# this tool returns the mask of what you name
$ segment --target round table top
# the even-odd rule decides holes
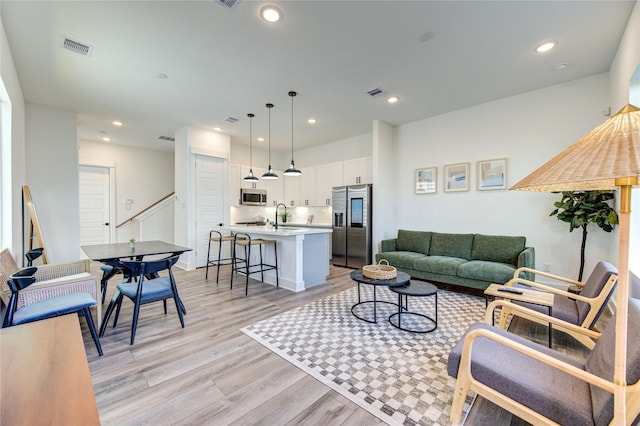
[[[404,286],[392,287],[391,290],[396,293],[409,296],[429,296],[437,293],[438,289],[436,286],[430,283],[421,281],[411,281],[408,285]]]
[[[373,279],[363,276],[362,269],[358,269],[351,272],[350,276],[352,280],[362,283],[372,285],[386,286],[391,287],[400,286],[406,284],[410,282],[410,276],[406,273],[398,270],[397,275],[395,278],[383,280],[377,279]]]

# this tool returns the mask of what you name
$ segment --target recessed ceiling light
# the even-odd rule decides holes
[[[317,122],[318,121],[314,118],[310,118],[307,120],[308,124],[316,124]]]
[[[212,129],[219,132],[222,131],[222,128],[220,127],[215,127]]]
[[[117,121],[112,121],[112,123],[113,125],[118,127],[123,125],[124,124],[120,121],[115,120]]]
[[[111,138],[109,137],[105,137],[107,136],[101,138],[103,142],[104,141],[107,142],[111,141]]]
[[[387,102],[392,104],[398,102],[399,98],[395,96],[392,96],[387,99]]]
[[[258,139],[257,137],[257,141],[260,142],[264,142],[265,139],[263,137],[259,137]]]
[[[539,45],[535,48],[535,52],[540,53],[544,53],[549,51],[556,47],[558,43],[557,41],[548,41]]]
[[[270,23],[274,23],[279,21],[283,13],[276,7],[271,5],[267,5],[262,8],[260,12],[261,18]]]

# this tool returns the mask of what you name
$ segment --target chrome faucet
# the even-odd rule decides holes
[[[279,203],[276,205],[275,216],[275,229],[278,229],[278,208],[281,206],[283,206],[285,210],[285,214],[286,212],[287,206],[283,203]]]

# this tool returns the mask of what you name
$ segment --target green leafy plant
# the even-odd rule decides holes
[[[618,215],[608,202],[614,199],[614,191],[586,191],[580,192],[566,191],[561,193],[562,197],[561,200],[554,203],[555,208],[550,214],[551,217],[557,215],[557,219],[569,223],[571,233],[576,228],[582,228],[582,238],[580,258],[580,267],[578,281],[582,281],[585,258],[585,251],[587,236],[587,227],[589,223],[595,223],[598,227],[607,232],[611,232],[618,223]]]
[[[128,240],[130,244],[134,244],[136,241],[136,239],[135,238],[131,238]]]
[[[287,220],[289,216],[290,218],[290,213],[286,211],[279,213],[279,216],[283,223],[285,223]]]

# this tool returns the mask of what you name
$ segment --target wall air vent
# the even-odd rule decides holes
[[[240,1],[241,0],[215,0],[215,2],[230,9],[235,8]]]
[[[91,56],[93,50],[93,46],[73,40],[65,36],[62,41],[62,47],[73,52],[81,54],[88,57]]]
[[[367,91],[367,94],[372,97],[376,97],[386,93],[384,89],[380,88],[377,88]]]
[[[240,120],[238,119],[230,116],[226,118],[223,120],[230,123],[235,123]]]
[[[158,136],[158,139],[161,140],[166,141],[175,142],[175,138],[174,137],[166,136],[160,135],[162,136]]]

